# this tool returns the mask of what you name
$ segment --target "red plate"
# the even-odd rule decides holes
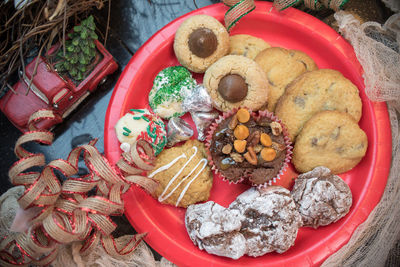
[[[258,2],[255,10],[243,18],[233,30],[232,34],[245,33],[262,38],[273,46],[277,46],[304,51],[313,58],[320,68],[331,68],[339,71],[359,87],[363,105],[363,115],[360,122],[361,128],[367,133],[369,145],[366,155],[358,166],[341,176],[349,185],[353,194],[353,205],[348,215],[331,225],[317,229],[304,228],[300,229],[294,246],[283,254],[273,253],[255,258],[245,256],[237,260],[212,255],[200,250],[192,243],[187,234],[184,223],[185,209],[162,205],[138,187],[133,186],[124,196],[127,217],[138,232],[149,232],[145,239],[149,245],[169,260],[180,266],[188,265],[193,266],[211,265],[216,266],[247,265],[251,266],[318,265],[347,242],[358,225],[365,221],[369,214],[379,201],[385,187],[391,162],[391,138],[389,118],[385,103],[372,103],[365,95],[361,68],[350,45],[339,35],[324,23],[307,14],[292,8],[279,13],[271,9],[271,2]],[[107,111],[105,125],[105,150],[107,158],[113,163],[117,162],[121,152],[114,130],[117,120],[131,108],[148,108],[148,94],[152,86],[152,82],[157,73],[164,68],[179,64],[173,52],[173,39],[176,30],[183,20],[195,14],[207,14],[213,16],[222,22],[227,8],[221,4],[215,4],[189,13],[171,22],[152,37],[137,51],[124,70],[115,88]],[[226,206],[248,187],[243,185],[232,185],[215,178],[210,199],[222,205]],[[290,188],[292,178],[297,175],[291,166],[279,183],[284,186]],[[200,83],[203,75],[195,75]]]

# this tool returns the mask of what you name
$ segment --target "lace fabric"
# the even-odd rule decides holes
[[[373,101],[387,101],[392,133],[392,164],[384,193],[380,201],[371,213],[365,222],[360,225],[353,234],[349,242],[324,262],[323,266],[384,266],[388,254],[400,237],[400,208],[398,204],[400,200],[400,146],[399,125],[400,103],[400,57],[399,53],[400,41],[400,13],[396,14],[389,18],[384,25],[373,22],[367,22],[362,25],[351,15],[341,11],[336,13],[335,17],[338,22],[340,32],[353,46],[358,59],[364,70],[364,77],[366,94]]]
[[[400,1],[396,0],[382,0],[383,3],[390,9],[395,12],[399,12],[400,10]]]

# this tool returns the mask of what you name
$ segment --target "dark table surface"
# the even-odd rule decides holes
[[[104,138],[103,134],[106,111],[114,87],[122,71],[133,55],[143,43],[157,31],[176,18],[199,7],[201,7],[220,2],[219,0],[196,0],[196,6],[193,0],[137,0],[123,1],[113,0],[111,8],[111,18],[109,34],[106,45],[107,48],[119,64],[119,69],[85,101],[60,125],[55,128],[56,139],[51,146],[42,146],[32,143],[25,146],[30,151],[40,152],[46,155],[47,162],[59,158],[66,158],[73,147],[86,143],[94,138],[98,138],[97,147],[100,152],[104,152]],[[12,187],[7,175],[9,168],[17,159],[13,151],[15,142],[21,134],[8,120],[3,113],[0,113],[0,127],[1,131],[0,138],[0,195]],[[99,30],[104,33],[107,19],[107,5],[101,10],[96,12],[96,22]],[[118,235],[132,232],[132,228],[128,227],[125,219],[115,219],[120,226]],[[156,258],[161,257],[156,254]]]

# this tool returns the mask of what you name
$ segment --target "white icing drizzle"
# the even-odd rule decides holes
[[[198,150],[196,146],[193,146],[194,152],[187,161],[182,167],[174,176],[169,182],[160,196],[157,200],[161,202],[169,198],[184,181],[193,174],[195,170],[199,167],[202,162],[203,165],[193,178],[189,182],[182,191],[175,205],[177,206],[183,197],[193,181],[197,178],[207,165],[207,160],[203,158],[197,164],[191,171],[191,172],[182,179],[167,195],[165,195],[167,191],[172,184],[196,155]],[[149,175],[149,178],[151,178],[155,175],[169,168],[177,162],[181,158],[186,158],[186,155],[184,153],[179,156],[169,163],[159,168]]]
[[[171,185],[181,173],[186,167],[194,157],[197,153],[197,147],[193,146],[192,149],[196,150],[195,151],[190,157],[189,159],[182,167],[177,173],[169,182],[162,193],[159,197],[158,200],[161,202],[168,198],[177,188],[180,184],[173,189],[171,191],[166,197],[163,196]]]
[[[191,184],[200,174],[203,171],[207,164],[207,160],[203,158],[198,163],[186,177],[179,183],[177,187],[188,177],[192,174],[197,167],[203,162],[204,163],[202,167],[197,173],[190,181],[185,187],[182,191],[175,205],[178,206],[179,203],[185,194]]]
[[[162,166],[156,170],[147,177],[151,178],[154,177],[156,174],[168,169],[169,168],[173,165],[181,158],[186,158],[186,155],[184,154],[182,154],[176,158],[168,164],[163,166]]]

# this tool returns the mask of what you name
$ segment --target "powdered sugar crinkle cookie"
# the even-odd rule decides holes
[[[328,168],[320,166],[309,172],[299,175],[291,192],[294,200],[302,217],[303,225],[306,226],[316,228],[330,224],[337,221],[348,213],[352,203],[352,194],[349,187],[339,176],[332,174]]]

